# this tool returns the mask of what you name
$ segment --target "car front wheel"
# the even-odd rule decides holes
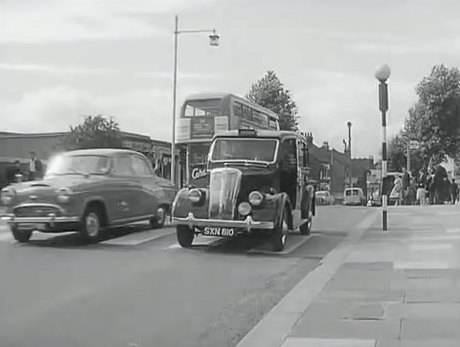
[[[310,211],[309,216],[309,217],[307,221],[299,227],[300,234],[303,235],[310,235],[312,226],[312,215]]]
[[[167,213],[165,208],[163,207],[159,207],[156,212],[156,215],[151,218],[150,221],[150,226],[154,229],[158,228],[162,228],[165,224]]]
[[[176,229],[176,233],[178,242],[180,246],[184,248],[188,248],[192,245],[194,237],[194,233],[188,226],[184,225],[178,225]]]
[[[101,235],[101,214],[99,209],[89,207],[85,213],[82,220],[80,230],[81,235],[87,240],[92,242],[98,241]]]
[[[288,208],[285,207],[283,213],[282,218],[279,224],[275,229],[273,232],[271,242],[273,251],[278,252],[282,251],[284,249],[286,242],[288,231],[288,220],[289,212]]]
[[[19,229],[15,226],[12,226],[11,229],[13,236],[18,242],[24,243],[29,241],[31,237],[32,233],[32,231],[30,230],[17,230]]]

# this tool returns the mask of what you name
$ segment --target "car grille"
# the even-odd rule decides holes
[[[46,217],[50,214],[52,213],[56,215],[57,216],[61,216],[62,214],[58,208],[51,206],[25,206],[21,207],[18,207],[14,209],[14,215],[17,217]]]
[[[239,191],[242,174],[241,171],[231,168],[225,168],[221,169],[215,169],[211,171],[210,178],[209,216],[210,218],[232,220],[234,216],[236,208],[236,202]]]

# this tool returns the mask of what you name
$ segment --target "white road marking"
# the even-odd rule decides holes
[[[199,237],[195,237],[194,242],[193,240],[192,246],[212,246],[212,245],[217,243],[224,242],[225,238],[216,237],[212,237],[198,236]],[[176,242],[175,243],[167,247],[163,248],[163,249],[167,250],[183,248]]]
[[[124,246],[134,246],[159,239],[166,236],[170,235],[174,233],[174,229],[168,228],[164,228],[162,229],[158,229],[145,231],[137,232],[116,238],[105,241],[99,243],[103,245]]]

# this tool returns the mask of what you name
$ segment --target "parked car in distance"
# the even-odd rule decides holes
[[[72,231],[78,231],[89,241],[99,241],[102,232],[113,226],[123,225],[147,219],[153,228],[162,227],[164,224],[177,190],[172,183],[155,175],[148,159],[140,153],[128,150],[102,148],[71,151],[59,154],[51,159],[43,180],[18,183],[8,186],[1,191],[1,201],[7,208],[6,218],[15,239],[20,242],[27,242],[35,230],[43,232],[54,233]]]
[[[308,176],[307,140],[298,133],[287,131],[275,131],[248,129],[240,129],[220,134],[215,136],[209,153],[207,167],[207,183],[205,188],[189,187],[180,190],[173,204],[172,219],[176,226],[177,238],[181,247],[190,247],[196,235],[227,237],[234,237],[258,232],[266,235],[273,251],[283,251],[289,232],[299,230],[300,234],[308,235],[311,230],[315,208],[314,187],[309,183]]]
[[[329,191],[317,191],[315,194],[315,198],[317,206],[318,205],[334,205],[335,203],[335,198],[331,195]]]
[[[344,199],[343,201],[344,205],[362,205],[362,206],[366,205],[366,197],[365,197],[362,189],[360,188],[346,188],[344,192]]]

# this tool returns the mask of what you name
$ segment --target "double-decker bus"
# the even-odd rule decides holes
[[[213,135],[230,130],[243,128],[266,129],[279,130],[279,116],[273,112],[241,97],[227,93],[208,93],[192,95],[185,100],[181,109],[177,130],[176,142],[186,156],[185,175],[186,183],[202,188],[206,182],[206,161]]]

